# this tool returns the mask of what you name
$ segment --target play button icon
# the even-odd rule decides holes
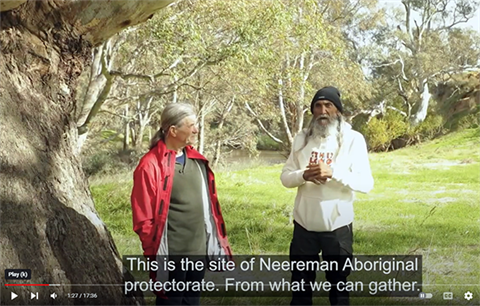
[[[11,300],[13,300],[19,296],[13,292],[11,292]]]

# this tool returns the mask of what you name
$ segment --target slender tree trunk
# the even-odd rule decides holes
[[[420,103],[415,113],[412,117],[412,118],[411,122],[413,126],[415,126],[423,122],[427,116],[428,108],[431,96],[428,85],[428,79],[423,79],[422,81],[422,85],[420,89],[421,93],[420,97],[421,97]]]
[[[137,301],[124,295],[122,286],[110,286],[98,287],[93,284],[122,284],[124,279],[120,257],[109,232],[97,213],[79,160],[75,153],[78,143],[77,125],[75,116],[77,79],[84,68],[90,64],[92,46],[97,45],[124,27],[144,21],[155,11],[166,5],[170,1],[69,1],[52,0],[48,1],[0,2],[0,32],[0,148],[0,221],[2,228],[0,235],[0,257],[4,268],[29,268],[32,272],[30,283],[65,284],[54,288],[59,297],[54,302],[60,305],[79,304],[129,305]],[[30,304],[30,287],[16,287],[17,304]],[[52,304],[50,287],[36,287],[35,291],[40,294],[37,303]],[[67,299],[68,292],[80,292],[99,293],[95,300],[85,298]],[[1,304],[10,303],[10,295],[1,294]],[[5,12],[4,2],[15,10]],[[1,278],[0,284],[4,289],[5,279]],[[74,287],[68,284],[86,284]],[[12,3],[22,4],[16,8]]]
[[[199,118],[198,125],[199,123],[198,129],[199,127],[198,140],[198,150],[202,155],[204,151],[205,128],[205,115],[206,113],[204,108],[205,104],[203,100],[203,97],[199,90],[198,92],[197,90],[197,103],[199,111]]]
[[[172,103],[177,103],[178,101],[178,87],[179,86],[175,85],[174,88],[172,99]],[[178,79],[177,75],[175,73],[174,76],[174,82],[176,85],[176,83]]]
[[[212,163],[213,167],[215,168],[218,164],[220,160],[221,155],[221,151],[222,143],[223,143],[222,139],[217,139],[217,140],[215,143],[214,155]]]
[[[221,115],[219,122],[218,128],[219,134],[221,134],[224,125],[227,117],[231,111],[235,103],[235,101],[236,97],[234,96],[227,104],[224,108]],[[213,168],[217,166],[220,160],[221,156],[221,152],[222,146],[224,142],[224,137],[220,135],[218,135],[217,138],[215,145],[214,155],[212,165],[213,163]]]
[[[295,135],[299,133],[302,129],[303,128],[304,116],[303,109],[305,101],[305,94],[306,76],[308,72],[305,71],[305,53],[302,53],[300,60],[300,72],[305,75],[302,75],[302,80],[300,84],[298,102],[297,100],[296,107],[296,111],[295,130]]]
[[[137,132],[135,122],[133,120],[129,122],[130,136],[131,142],[134,147],[136,142]]]
[[[125,106],[123,124],[124,122],[124,130],[123,147],[123,151],[125,151],[129,150],[130,146],[130,134],[129,121],[130,123],[129,108],[127,103]]]
[[[138,101],[136,110],[137,112],[136,117],[138,118],[137,123],[138,121],[138,130],[136,134],[134,145],[137,152],[140,152],[142,149],[144,133],[147,126],[150,122],[151,116],[150,106],[153,99],[153,97],[149,97],[147,101]]]
[[[283,96],[283,80],[279,78],[278,83],[279,87],[278,98],[279,106],[283,125],[285,133],[286,133],[289,147],[293,144],[293,137],[290,129],[288,123],[286,115],[285,106]]]
[[[112,69],[115,56],[119,48],[125,39],[125,35],[119,35],[114,38],[111,38],[106,41],[100,46],[94,49],[94,52],[89,84],[82,102],[80,115],[77,120],[77,124],[79,128],[79,134],[84,140],[78,144],[77,152],[81,152],[82,147],[88,136],[89,125],[107,99],[113,86],[114,78],[110,73]]]
[[[135,139],[136,141],[134,146],[136,151],[141,152],[142,148],[143,141],[143,137],[145,129],[145,126],[142,124],[140,124],[138,131],[138,133],[136,139]]]
[[[103,44],[93,49],[93,56],[89,72],[89,77],[88,84],[85,90],[84,96],[77,103],[78,107],[77,122],[77,127],[84,127],[79,129],[79,138],[76,150],[75,151],[77,155],[79,155],[88,137],[88,129],[87,125],[84,125],[95,102],[102,91],[107,80],[102,73],[102,62],[104,50],[104,44]]]
[[[199,144],[198,149],[200,154],[204,154],[204,150],[205,134],[205,112],[201,112],[200,114],[199,127]]]
[[[99,95],[103,89],[106,82],[106,79],[102,72],[105,48],[105,43],[93,49],[93,57],[90,69],[89,75],[89,79],[87,87],[85,91],[84,97],[78,102],[79,110],[77,121],[78,126],[82,126],[85,122],[93,106]]]

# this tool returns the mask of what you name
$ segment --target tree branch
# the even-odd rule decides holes
[[[397,64],[399,61],[401,64],[401,73],[403,80],[407,81],[409,80],[406,75],[405,70],[404,71],[405,65],[403,59],[400,55],[396,55],[398,56],[398,60],[397,60],[393,62],[377,65],[373,66],[373,68],[378,68],[382,67],[391,66]]]
[[[105,58],[105,54],[102,58],[102,73],[106,79],[106,83],[101,93],[98,97],[96,101],[90,111],[84,123],[80,126],[78,128],[79,135],[86,133],[88,130],[88,126],[90,122],[98,112],[103,104],[106,100],[110,92],[113,82],[114,77],[108,73],[107,64]]]
[[[283,141],[274,136],[274,135],[267,130],[261,121],[258,117],[256,113],[252,110],[248,103],[249,102],[245,102],[245,105],[247,109],[252,115],[256,120],[262,130],[272,139],[276,142],[278,143],[282,143],[283,145]]]
[[[391,109],[398,112],[405,117],[407,116],[407,112],[406,114],[405,112],[398,109],[392,106],[386,106],[387,109]]]
[[[408,99],[407,95],[406,95],[400,80],[401,79],[397,78],[398,86],[398,94],[406,101],[408,101]]]
[[[450,67],[437,72],[432,74],[429,76],[427,77],[430,78],[435,77],[441,74],[445,74],[462,72],[466,72],[479,71],[480,69],[480,65],[462,65],[464,66],[454,67]]]

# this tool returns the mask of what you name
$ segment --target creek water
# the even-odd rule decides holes
[[[288,157],[288,152],[276,151],[263,150],[259,152],[258,156],[250,156],[248,150],[235,150],[222,156],[223,163],[247,164],[258,163],[258,164],[271,165],[275,164],[284,163]]]

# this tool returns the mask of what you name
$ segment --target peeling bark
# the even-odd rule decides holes
[[[98,287],[94,286],[73,287],[68,284],[122,284],[124,279],[120,257],[109,232],[97,213],[79,160],[75,154],[79,142],[75,114],[77,107],[75,97],[78,77],[91,62],[91,52],[93,45],[100,43],[123,27],[143,21],[169,1],[53,1],[27,1],[16,9],[1,13],[0,52],[0,181],[0,221],[2,225],[0,235],[0,257],[5,268],[28,268],[32,270],[32,283],[66,284],[55,288],[58,298],[54,301],[60,305],[77,304],[93,304],[126,305],[136,303],[135,299],[123,295],[123,288],[119,286]],[[98,299],[67,299],[66,293],[73,292],[98,292]],[[30,288],[19,287],[14,291],[19,295],[17,303],[28,304]],[[42,305],[51,303],[48,287],[37,287]],[[1,303],[9,303],[9,295],[1,294]],[[4,288],[5,278],[0,284]]]
[[[141,1],[119,0],[106,0],[102,1],[88,0],[75,1],[69,0],[58,0],[40,1],[30,0],[15,9],[8,12],[14,19],[37,36],[46,39],[50,33],[57,31],[58,27],[62,27],[67,26],[75,30],[76,34],[92,44],[93,46],[97,46],[124,28],[141,23],[152,17],[155,12],[173,2],[173,0],[157,0],[153,1],[145,0]],[[2,6],[10,2],[3,0]]]
[[[26,0],[3,0],[5,1],[0,1],[0,12],[11,10],[16,8],[26,2]]]

